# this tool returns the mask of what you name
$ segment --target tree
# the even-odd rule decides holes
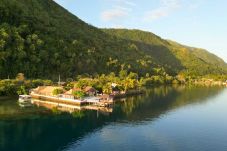
[[[20,86],[17,91],[17,94],[20,95],[26,95],[27,93],[25,87],[26,86]]]
[[[57,88],[53,90],[52,94],[54,95],[58,95],[63,93],[64,92],[62,88]]]
[[[131,79],[138,79],[138,75],[139,74],[132,72],[131,71],[127,77]]]
[[[103,93],[106,94],[111,94],[112,92],[112,88],[110,83],[106,83],[108,84],[105,84],[102,88]]]
[[[126,91],[129,89],[132,89],[136,88],[138,84],[137,80],[133,79],[127,78],[123,80],[121,85],[123,86],[125,92]]]
[[[25,79],[25,77],[23,73],[18,73],[16,77],[17,80],[20,81],[24,81]]]
[[[73,91],[72,94],[74,97],[79,98],[81,99],[85,97],[87,95],[82,91]]]
[[[119,73],[119,78],[121,79],[125,79],[127,76],[127,71],[125,70],[121,70]]]

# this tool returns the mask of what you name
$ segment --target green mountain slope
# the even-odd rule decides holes
[[[223,69],[226,65],[222,60],[212,62],[214,57],[217,60],[216,57],[206,53],[193,51],[191,48],[183,47],[190,52],[186,63],[181,52],[179,46],[147,32],[123,30],[102,30],[92,26],[84,22],[51,0],[0,0],[0,78],[13,77],[20,72],[24,73],[29,78],[56,78],[60,72],[63,78],[75,77],[75,75],[88,73],[89,74],[119,72],[122,68],[131,71],[137,72],[142,75],[155,72],[153,68],[159,68],[163,67],[168,73],[174,75],[182,71],[194,71],[194,66],[188,65],[191,61],[195,61],[197,66],[198,64],[202,68],[193,72],[197,75],[197,71],[203,71],[203,67],[205,71],[198,74],[219,73],[224,73]]]
[[[142,67],[134,60],[143,60],[145,56],[142,52],[136,50],[130,47],[130,43],[124,40],[108,35],[96,28],[85,23],[61,7],[51,0],[0,0],[0,13],[1,17],[0,30],[1,43],[0,48],[0,60],[1,78],[7,77],[9,75],[14,77],[19,72],[23,72],[28,77],[56,77],[60,72],[63,77],[72,77],[77,74],[90,73],[88,74],[103,73],[108,73],[112,71],[119,71],[124,66],[134,71],[138,71],[140,69],[145,72],[151,71],[151,68],[142,69]]]
[[[203,49],[195,48],[182,45],[173,41],[163,39],[157,36],[152,33],[138,30],[116,29],[103,29],[103,31],[111,35],[114,35],[121,38],[133,41],[138,47],[138,49],[153,57],[157,62],[163,66],[168,66],[172,69],[173,68],[178,72],[183,72],[187,74],[194,75],[218,74],[226,74],[227,68],[227,64],[223,60],[211,53]]]

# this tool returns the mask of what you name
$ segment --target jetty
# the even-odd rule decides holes
[[[89,97],[79,100],[80,99],[75,99],[67,98],[56,96],[57,97],[53,96],[47,96],[36,94],[31,94],[31,96],[33,99],[47,101],[45,102],[50,102],[60,104],[65,104],[67,107],[67,105],[76,106],[75,109],[78,106],[90,105],[104,107],[111,106],[113,104],[113,100],[111,99],[103,99],[102,96],[98,97]]]
[[[105,107],[90,105],[80,106],[76,105],[72,105],[64,103],[55,102],[39,100],[35,99],[32,99],[31,103],[39,107],[41,106],[47,108],[51,109],[56,108],[61,111],[64,111],[72,113],[72,112],[80,110],[93,110],[102,112],[107,113],[111,113],[113,111],[112,107],[108,106],[110,107]]]
[[[113,98],[109,95],[96,95],[95,97],[96,90],[90,87],[87,87],[85,90],[88,95],[88,96],[81,98],[75,98],[72,94],[73,90],[71,90],[67,91],[62,94],[55,95],[54,96],[52,92],[56,89],[61,89],[61,87],[45,86],[41,86],[31,91],[30,95],[33,99],[47,101],[55,103],[70,105],[79,106],[90,105],[103,107],[110,106],[112,103],[113,105]]]
[[[60,86],[40,86],[36,88],[31,90],[29,96],[32,98],[31,103],[40,106],[53,109],[53,108],[57,108],[59,110],[64,111],[73,112],[77,110],[93,110],[100,111],[104,113],[108,113],[112,112],[112,108],[114,103],[114,99],[120,100],[119,99],[119,98],[123,98],[132,95],[136,95],[144,93],[144,91],[137,89],[139,90],[131,90],[126,92],[116,91],[112,91],[114,92],[109,95],[110,94],[98,94],[96,90],[94,88],[90,87],[86,87],[83,89],[77,88],[73,88],[69,90],[65,90]],[[84,97],[80,97],[80,99],[76,94],[75,96],[75,92],[82,92],[86,94]],[[53,93],[57,90],[58,93]]]
[[[41,100],[46,101],[59,103],[71,105],[81,106],[87,104],[87,102],[82,100],[75,99],[65,98],[57,96],[49,96],[37,94],[31,93],[33,94],[30,94],[33,99]]]

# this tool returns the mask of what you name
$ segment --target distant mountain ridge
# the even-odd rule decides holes
[[[20,72],[24,73],[29,78],[49,78],[53,79],[57,77],[59,73],[65,78],[74,77],[79,74],[97,74],[114,72],[118,73],[122,69],[139,73],[141,75],[148,73],[153,74],[155,68],[162,68],[171,75],[175,75],[179,73],[185,73],[195,75],[218,74],[227,74],[227,65],[223,60],[214,55],[207,52],[207,51],[180,45],[174,42],[165,40],[151,33],[138,30],[114,29],[101,29],[91,26],[70,13],[52,0],[0,0],[0,78],[13,77]]]
[[[136,43],[143,43],[149,47],[143,47],[143,45],[138,45],[139,49],[143,50],[141,51],[146,51],[149,55],[153,56],[162,62],[159,63],[163,65],[167,64],[172,66],[170,67],[175,67],[179,71],[183,72],[187,72],[190,74],[204,75],[209,74],[213,72],[219,74],[226,73],[227,69],[227,65],[224,61],[224,60],[211,53],[204,49],[191,47],[180,44],[171,40],[165,40],[158,36],[150,32],[143,31],[139,30],[117,29],[103,29],[103,31],[112,35],[114,35],[121,38],[131,40],[135,42]],[[168,54],[159,49],[155,49],[159,47],[164,47],[162,48],[168,50],[171,55],[175,57],[175,60],[171,60],[170,58],[167,58]]]

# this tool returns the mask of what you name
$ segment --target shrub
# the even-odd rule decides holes
[[[54,95],[58,95],[63,93],[63,89],[61,88],[57,88],[53,90],[52,94]]]
[[[77,98],[82,98],[86,96],[86,94],[82,91],[76,91],[72,92],[72,95]]]
[[[20,95],[26,95],[27,93],[25,87],[26,86],[20,86],[17,91],[17,94]]]

